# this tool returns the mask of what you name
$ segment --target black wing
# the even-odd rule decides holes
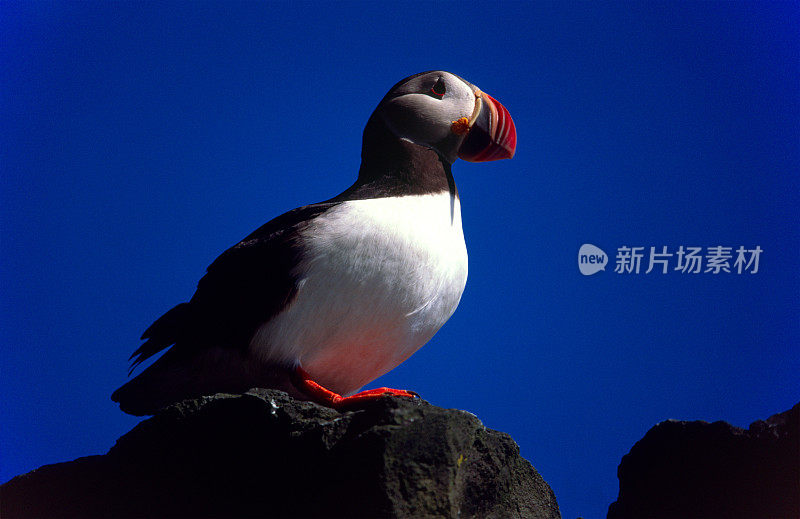
[[[153,323],[141,337],[147,340],[132,355],[131,372],[142,362],[162,350],[176,344],[191,351],[212,346],[245,349],[258,327],[282,310],[294,298],[297,278],[293,270],[302,251],[299,233],[313,219],[339,203],[335,201],[328,201],[295,209],[273,219],[219,256],[208,268],[191,300],[176,306]]]

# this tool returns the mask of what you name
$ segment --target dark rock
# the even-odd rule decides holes
[[[560,518],[554,493],[530,464],[520,456],[517,444],[506,434],[485,428],[475,416],[462,411],[441,409],[422,401],[387,396],[359,409],[342,413],[308,402],[299,402],[275,390],[252,390],[246,395],[220,395],[187,401],[170,407],[126,433],[107,454],[42,467],[0,486],[0,518],[35,517],[399,517]]]
[[[800,403],[788,411],[751,424],[747,431],[724,422],[680,421],[669,420],[656,425],[623,457],[618,469],[620,485],[619,498],[609,508],[607,519],[640,518],[800,518]]]

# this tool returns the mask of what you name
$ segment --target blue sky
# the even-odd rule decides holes
[[[459,74],[500,100],[514,116],[520,140],[512,161],[454,165],[470,259],[468,286],[455,315],[428,345],[376,384],[413,389],[438,406],[468,409],[490,427],[508,432],[554,489],[565,518],[600,518],[617,495],[617,462],[652,425],[666,418],[720,420],[743,426],[800,402],[800,231],[800,10],[797,3],[412,3],[387,9],[374,3],[0,2],[0,436],[0,482],[47,463],[104,452],[139,420],[119,412],[108,395],[126,379],[127,359],[143,330],[163,312],[190,297],[205,268],[219,253],[274,216],[297,206],[331,197],[350,185],[357,174],[362,128],[378,101],[397,80],[422,70],[441,69]],[[579,274],[576,252],[583,243],[593,243],[613,257],[620,246],[763,248],[757,274],[615,274],[612,266],[590,277]]]

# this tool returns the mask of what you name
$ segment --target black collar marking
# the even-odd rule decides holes
[[[362,162],[357,181],[340,195],[326,201],[297,208],[277,217],[265,224],[219,256],[208,268],[190,302],[177,305],[152,324],[141,337],[147,340],[134,352],[132,368],[158,352],[173,345],[171,356],[179,358],[212,346],[235,348],[244,354],[255,331],[290,303],[296,295],[298,275],[294,270],[304,251],[298,234],[315,218],[344,201],[437,193],[447,191],[457,196],[450,165],[433,150],[396,137],[377,114],[373,114],[365,127],[362,149]]]

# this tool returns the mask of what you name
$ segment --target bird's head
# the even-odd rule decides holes
[[[487,161],[513,157],[516,146],[516,129],[508,110],[496,100],[471,83],[451,73],[443,71],[430,71],[413,75],[397,83],[387,94],[376,109],[376,114],[382,118],[388,128],[398,137],[435,150],[451,164],[458,158],[473,162]]]

